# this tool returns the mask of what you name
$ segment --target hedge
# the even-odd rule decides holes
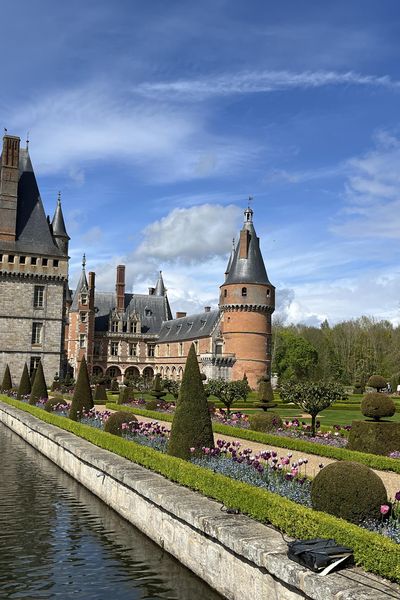
[[[388,457],[348,450],[344,448],[331,447],[300,439],[286,437],[254,431],[217,423],[213,423],[213,431],[220,434],[283,448],[334,459],[337,460],[350,460],[364,464],[376,470],[390,471],[400,474],[400,460]],[[126,406],[125,408],[137,415],[161,421],[172,422],[173,415],[169,413],[162,413],[154,411],[150,411]],[[116,410],[120,408],[118,405],[111,403],[106,404],[107,409]]]
[[[317,537],[333,538],[340,544],[349,546],[353,549],[356,563],[366,570],[396,581],[400,581],[400,546],[387,538],[322,512],[312,510],[273,493],[229,478],[175,457],[163,454],[151,448],[112,435],[100,430],[45,411],[17,400],[0,396],[1,400],[48,423],[70,432],[94,444],[162,475],[171,480],[216,500],[231,509],[236,509],[261,522],[267,522],[291,536],[300,539],[309,539]]]

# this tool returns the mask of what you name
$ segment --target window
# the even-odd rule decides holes
[[[26,262],[26,257],[24,256],[20,256],[19,260],[20,264],[25,264]]]
[[[44,306],[44,297],[45,287],[36,285],[34,287],[34,308],[43,308]]]
[[[85,348],[86,344],[86,338],[85,334],[80,334],[79,337],[79,348]]]
[[[101,346],[100,342],[94,342],[94,348],[93,352],[95,356],[100,356],[101,352]],[[94,369],[93,370],[94,372]]]
[[[108,374],[112,379],[117,378],[120,374],[119,369],[118,369],[115,367],[110,367],[108,370]]]
[[[270,295],[270,289],[267,289],[267,290],[266,294],[268,298]]]
[[[81,304],[86,305],[87,303],[87,295],[86,293],[82,293],[81,296]]]
[[[146,306],[145,311],[145,316],[150,316],[152,315],[152,311],[148,308]]]
[[[227,297],[227,289],[225,289],[224,292],[224,297]]]
[[[215,353],[219,355],[223,354],[222,353],[223,346],[222,342],[217,342],[215,346]]]
[[[115,333],[116,332],[118,332],[118,321],[113,321],[112,320],[111,331]]]
[[[147,347],[147,356],[150,357],[154,357],[155,355],[155,345],[153,344],[148,344]]]
[[[135,343],[130,343],[129,346],[129,356],[134,357],[138,356],[137,355],[137,344]]]
[[[42,333],[43,323],[39,322],[33,322],[32,329],[32,344],[35,345],[40,345],[42,342]]]
[[[137,323],[135,322],[131,322],[130,325],[130,333],[137,333]]]
[[[40,357],[38,356],[31,356],[30,361],[30,367],[29,372],[31,377],[33,373],[37,368],[40,360]]]
[[[46,258],[42,258],[42,266],[48,266],[48,259]]]
[[[111,342],[110,347],[110,352],[111,356],[118,356],[118,350],[119,350],[118,346],[118,342]]]
[[[8,262],[10,263],[14,263],[15,257],[15,255],[9,255],[8,258]]]
[[[0,254],[0,262],[4,261],[3,260],[3,254]]]
[[[247,295],[247,289],[248,288],[244,287],[243,286],[242,291],[241,293],[242,297],[246,297]]]
[[[183,343],[179,343],[179,356],[183,356]]]
[[[31,257],[31,265],[36,265],[37,263],[37,257]]]
[[[166,356],[169,357],[170,355],[170,344],[167,344],[166,347]]]
[[[87,321],[87,313],[85,312],[81,312],[80,315],[80,319],[82,323],[88,322]]]
[[[56,259],[54,260],[53,261],[53,267],[57,268],[59,265],[59,261],[60,260]]]

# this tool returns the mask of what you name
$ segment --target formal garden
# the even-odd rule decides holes
[[[40,362],[32,382],[25,368],[18,389],[13,389],[11,375],[7,367],[2,384],[2,400],[161,474],[223,503],[227,509],[240,512],[267,523],[296,538],[333,537],[337,542],[353,548],[356,561],[363,568],[400,582],[400,455],[398,398],[384,392],[386,378],[371,376],[366,383],[365,394],[348,394],[341,383],[287,378],[275,393],[268,378],[260,380],[258,392],[250,392],[245,378],[240,382],[203,381],[193,346],[190,351],[181,385],[176,382],[163,382],[157,376],[151,384],[130,382],[118,389],[107,389],[101,381],[92,389],[85,360],[81,362],[79,373],[72,390],[63,389],[62,382],[54,381],[49,393]],[[374,471],[385,472],[399,483],[390,498],[381,477]],[[309,468],[312,455],[318,459],[318,472]],[[254,451],[253,443],[263,447]]]

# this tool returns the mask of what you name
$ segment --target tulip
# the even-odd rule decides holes
[[[380,508],[380,512],[382,515],[386,515],[390,510],[390,507],[387,505],[381,505]]]

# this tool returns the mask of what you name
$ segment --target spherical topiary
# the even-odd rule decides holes
[[[159,402],[155,399],[151,399],[145,402],[145,409],[151,411],[157,411]]]
[[[382,389],[386,388],[387,384],[385,378],[379,375],[372,375],[368,380],[367,385],[374,388],[378,391]]]
[[[106,422],[104,428],[105,431],[118,436],[122,436],[122,423],[129,423],[137,420],[134,414],[130,412],[126,411],[118,411],[110,415],[110,416]]]
[[[48,399],[44,405],[44,409],[48,412],[52,412],[57,405],[67,405],[67,403],[62,396],[62,395],[58,396],[55,396],[51,398]]]
[[[261,413],[255,413],[249,417],[250,427],[253,430],[262,432],[266,432],[274,430],[279,428],[283,426],[283,422],[281,418],[277,413],[271,412],[265,412]]]
[[[362,464],[350,461],[339,461],[328,465],[319,472],[312,482],[311,493],[312,509],[323,511],[351,522],[358,523],[369,517],[375,518],[379,517],[381,505],[387,504],[387,493],[383,482],[373,470]]]
[[[393,399],[385,394],[379,393],[368,393],[363,398],[361,405],[361,411],[363,415],[378,422],[381,418],[394,416],[396,409]]]

